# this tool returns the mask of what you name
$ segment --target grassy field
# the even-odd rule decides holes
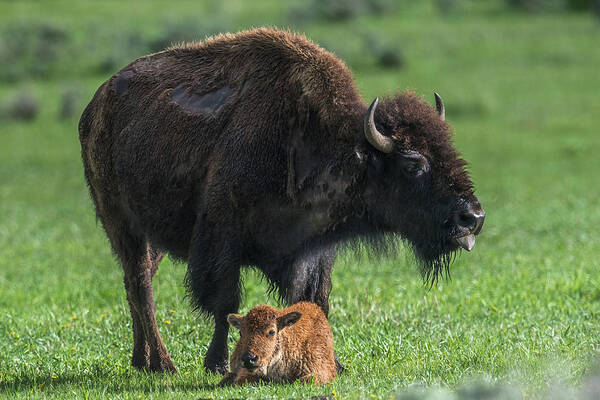
[[[0,398],[306,398],[323,394],[337,399],[401,397],[421,386],[438,398],[467,397],[472,382],[512,387],[514,398],[543,398],[549,393],[574,393],[584,386],[600,352],[600,133],[600,22],[588,14],[526,14],[507,10],[495,1],[473,8],[463,6],[443,16],[433,3],[403,2],[381,14],[364,12],[356,18],[332,23],[314,16],[292,26],[290,16],[301,11],[301,1],[288,7],[276,0],[253,3],[237,0],[223,6],[207,3],[130,2],[126,8],[115,2],[0,2],[0,28],[51,23],[67,32],[69,39],[48,73],[0,80],[0,102],[27,90],[40,100],[40,114],[31,123],[0,119]],[[452,268],[452,279],[430,290],[423,285],[408,251],[394,259],[372,260],[350,252],[339,255],[334,272],[330,314],[337,352],[348,371],[329,385],[314,387],[299,385],[266,385],[221,389],[214,388],[220,377],[204,373],[201,363],[212,332],[211,324],[192,313],[182,284],[186,266],[164,259],[155,280],[158,326],[180,373],[173,376],[137,372],[129,366],[132,343],[130,320],[120,269],[96,220],[83,177],[75,118],[58,120],[62,91],[73,86],[81,93],[78,114],[98,86],[126,61],[137,57],[142,46],[122,47],[122,38],[159,36],[164,26],[193,25],[193,17],[208,24],[198,32],[239,29],[263,25],[291,26],[335,51],[351,66],[365,100],[410,87],[433,101],[433,90],[442,94],[447,106],[447,117],[456,129],[455,143],[468,160],[478,193],[489,217],[473,253],[462,254]],[[246,297],[241,312],[266,301],[266,285],[254,271],[245,273]],[[379,46],[401,56],[403,64],[394,68],[381,66],[371,48]],[[14,40],[5,35],[2,43]]]

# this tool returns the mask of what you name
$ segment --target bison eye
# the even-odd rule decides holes
[[[273,337],[275,334],[275,330],[271,329],[273,330],[271,330],[267,333],[267,337]]]
[[[412,164],[405,166],[404,169],[405,173],[410,176],[418,176],[422,174],[423,170],[420,165]]]
[[[424,156],[417,152],[413,151],[409,151],[400,153],[400,161],[402,168],[404,174],[409,177],[417,177],[421,175],[429,170],[429,164],[427,160]]]

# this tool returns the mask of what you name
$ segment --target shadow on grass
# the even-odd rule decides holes
[[[192,377],[176,374],[161,374],[134,370],[131,366],[127,371],[113,372],[97,366],[93,366],[80,373],[48,376],[47,374],[39,374],[23,375],[15,377],[5,377],[5,381],[0,382],[0,393],[31,391],[39,391],[54,390],[71,387],[75,390],[77,389],[98,390],[103,392],[116,393],[131,391],[149,393],[165,391],[198,391],[218,389],[217,384],[208,376],[196,376]]]
[[[50,393],[56,394],[57,391],[67,391],[75,393],[82,390],[95,391],[112,394],[118,394],[126,392],[142,392],[149,395],[163,392],[167,393],[175,391],[182,392],[194,392],[194,398],[201,400],[210,400],[224,397],[217,394],[214,398],[210,391],[222,389],[208,376],[195,376],[191,377],[175,374],[162,374],[132,370],[120,372],[111,372],[94,366],[79,374],[67,374],[55,376],[51,376],[36,374],[19,376],[6,382],[0,382],[0,394],[7,393],[25,392]],[[318,395],[307,398],[311,400],[332,400],[333,396]]]

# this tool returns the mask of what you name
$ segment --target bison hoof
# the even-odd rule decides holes
[[[177,371],[171,359],[169,358],[164,358],[166,359],[155,360],[151,360],[148,370],[152,372],[156,372],[160,373],[165,372],[176,373]]]
[[[146,356],[141,357],[134,355],[133,355],[131,364],[134,368],[142,370],[147,369],[148,369],[150,365],[149,358]]]
[[[227,361],[215,362],[210,362],[210,360],[205,360],[204,366],[207,371],[212,373],[216,373],[222,375],[226,375],[228,372],[228,365]]]

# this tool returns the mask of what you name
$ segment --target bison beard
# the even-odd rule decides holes
[[[311,301],[319,305],[327,317],[329,309],[330,276],[338,248],[365,242],[375,255],[395,250],[403,239],[413,248],[425,280],[433,284],[440,276],[447,275],[452,257],[460,246],[470,251],[483,223],[484,213],[475,195],[463,161],[452,145],[442,99],[436,94],[436,109],[410,91],[366,105],[360,97],[349,70],[339,59],[299,35],[268,28],[215,37],[200,43],[179,46],[135,60],[101,86],[81,117],[79,131],[85,175],[97,215],[124,270],[124,281],[132,318],[134,345],[132,365],[154,371],[176,370],[157,329],[152,281],[164,252],[188,263],[186,283],[195,307],[215,320],[215,330],[204,362],[209,371],[227,371],[227,315],[238,311],[240,300],[240,269],[246,265],[258,268],[285,302]]]

